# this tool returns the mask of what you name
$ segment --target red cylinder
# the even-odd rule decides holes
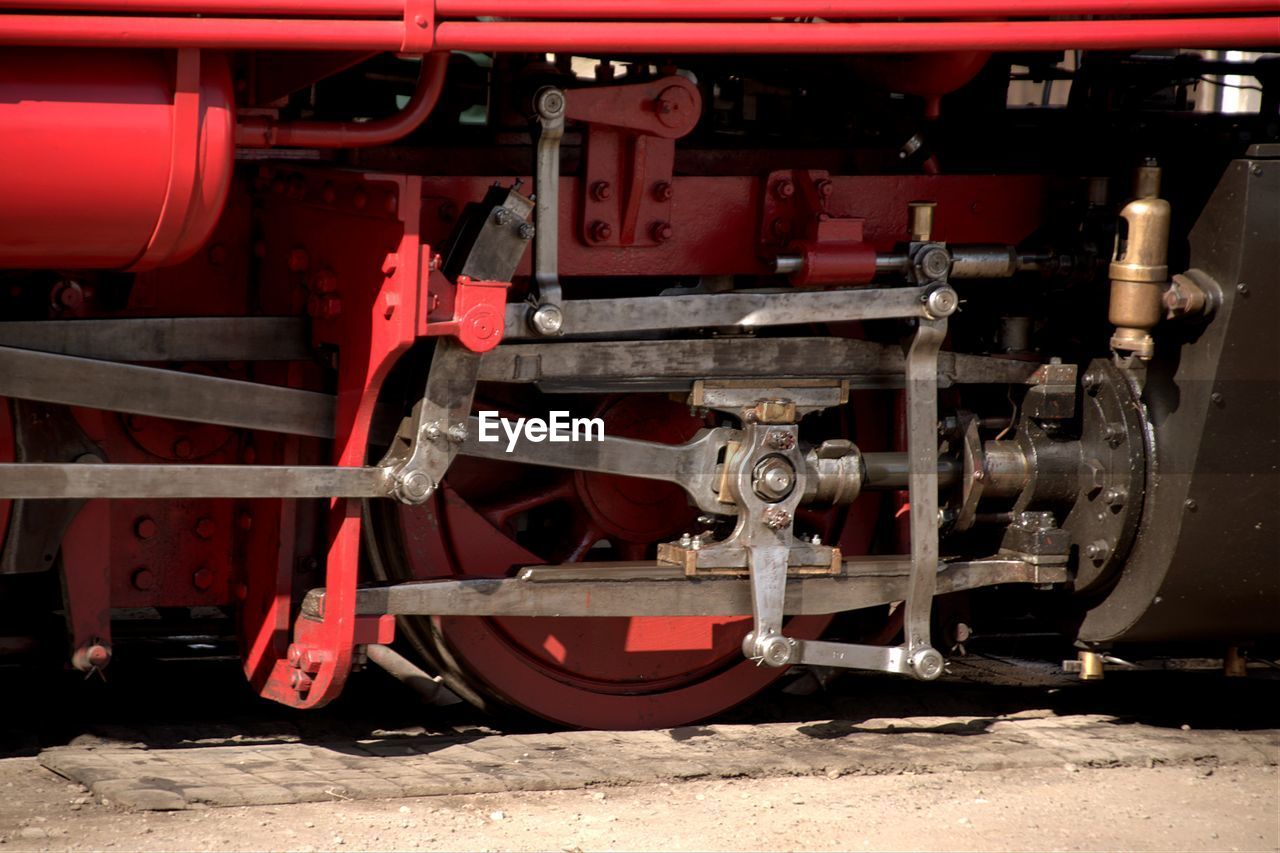
[[[226,58],[221,53],[191,49],[171,51],[41,50],[10,48],[0,52],[0,224],[0,268],[142,269],[180,262],[200,248],[214,228],[228,195],[234,160],[234,110],[231,77]]]

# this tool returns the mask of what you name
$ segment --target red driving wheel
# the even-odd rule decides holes
[[[440,671],[455,691],[485,707],[493,700],[562,724],[601,729],[670,727],[705,719],[751,697],[784,673],[743,659],[740,644],[750,628],[750,617],[632,617],[626,618],[438,617],[409,620],[403,632]],[[398,506],[374,522],[379,531],[381,573],[391,579],[506,577],[522,566],[583,561],[653,559],[657,543],[697,529],[697,513],[680,487],[664,482],[459,457],[435,499],[423,507]],[[653,394],[609,398],[590,413],[605,420],[605,434],[679,445],[708,423],[690,415],[688,407]],[[846,553],[866,552],[879,504],[871,499],[850,512],[801,513],[796,525],[829,541],[839,540]],[[831,616],[789,618],[786,633],[799,638],[816,638],[829,626]]]

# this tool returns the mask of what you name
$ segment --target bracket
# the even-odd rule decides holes
[[[567,118],[587,124],[585,170],[580,186],[582,194],[580,238],[589,245],[651,247],[663,244],[672,237],[672,201],[675,140],[692,132],[702,113],[702,98],[697,86],[679,75],[641,83],[576,90],[568,94]]]

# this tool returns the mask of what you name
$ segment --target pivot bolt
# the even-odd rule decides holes
[[[450,426],[447,432],[447,438],[452,442],[462,444],[466,439],[468,435],[468,431],[465,424],[458,423]]]
[[[409,505],[419,505],[427,501],[435,490],[435,484],[426,472],[418,471],[408,471],[398,477],[395,484],[394,493],[398,500]]]
[[[779,530],[786,527],[792,523],[792,516],[790,512],[784,509],[777,507],[773,507],[766,510],[764,514],[764,522],[767,527],[774,530]]]
[[[794,643],[785,637],[775,634],[765,638],[754,644],[754,654],[750,655],[751,658],[773,667],[781,667],[787,665],[791,657]]]
[[[529,321],[531,327],[534,332],[545,337],[555,336],[561,333],[563,326],[563,313],[557,305],[547,303],[539,306],[530,314]]]
[[[541,91],[537,96],[536,109],[540,116],[544,118],[554,118],[564,111],[565,103],[564,93],[553,88],[548,88]]]
[[[925,308],[928,315],[934,319],[940,319],[950,316],[958,307],[959,302],[957,293],[951,288],[944,286],[936,289],[929,293],[925,300]]]
[[[927,250],[919,257],[919,268],[926,278],[933,280],[937,280],[946,276],[951,267],[951,258],[949,253],[941,247],[935,247]]]
[[[779,456],[769,456],[757,463],[753,472],[753,489],[760,498],[767,501],[780,501],[790,495],[795,485],[796,473],[794,468],[788,460]]]
[[[941,654],[931,647],[925,646],[914,651],[910,656],[909,663],[912,672],[918,679],[928,681],[937,679],[942,673],[944,668],[944,660]]]

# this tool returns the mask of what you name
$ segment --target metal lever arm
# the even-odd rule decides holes
[[[548,87],[539,92],[534,103],[541,128],[536,147],[535,186],[534,279],[537,303],[527,317],[529,326],[535,334],[546,336],[560,334],[564,319],[559,308],[562,296],[558,275],[560,148],[565,126],[566,97],[562,91]]]
[[[482,441],[478,417],[468,419],[467,435],[458,450],[462,455],[505,461],[515,461],[566,469],[606,473],[675,483],[687,491],[701,510],[722,515],[736,514],[737,510],[733,505],[720,502],[717,495],[717,458],[720,448],[739,434],[735,430],[722,427],[703,431],[691,441],[680,446],[603,435],[599,440],[533,443],[520,433],[512,439],[499,428],[497,441]]]
[[[424,503],[431,497],[468,434],[468,418],[472,404],[481,355],[469,350],[457,339],[446,337],[437,341],[429,370],[423,399],[415,406],[411,415],[403,420],[390,448],[379,466],[392,470],[393,495],[402,502],[414,505]]]

